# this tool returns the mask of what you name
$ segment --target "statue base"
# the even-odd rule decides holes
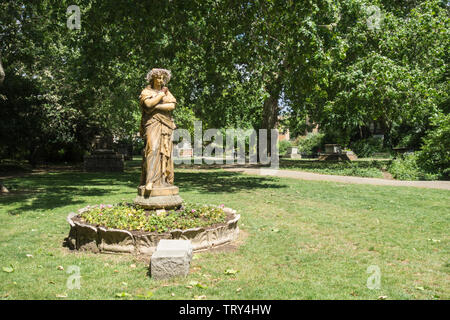
[[[134,200],[134,204],[138,205],[146,209],[175,209],[181,206],[183,200],[178,194],[179,188],[175,186],[163,187],[157,187],[150,190],[146,190],[144,185],[138,188],[138,194]]]

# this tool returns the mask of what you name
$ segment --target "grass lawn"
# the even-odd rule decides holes
[[[219,169],[209,170],[177,169],[175,178],[183,199],[193,202],[213,204],[225,204],[241,213],[241,236],[237,247],[195,254],[189,277],[156,282],[147,275],[148,259],[126,255],[114,255],[73,252],[61,246],[70,228],[65,219],[68,213],[90,204],[109,204],[134,198],[139,177],[139,161],[128,162],[126,172],[105,174],[63,171],[7,179],[3,181],[12,194],[0,196],[0,298],[5,299],[224,299],[376,299],[382,295],[390,299],[450,299],[450,267],[449,252],[450,192],[445,190],[344,184],[244,175]],[[67,290],[68,270],[71,265],[80,266],[81,289]],[[381,273],[381,289],[367,289],[368,266],[379,266]],[[226,269],[237,271],[225,274]]]

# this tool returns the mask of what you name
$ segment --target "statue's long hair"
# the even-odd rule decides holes
[[[147,74],[146,79],[149,84],[153,87],[153,77],[156,76],[163,75],[163,77],[164,85],[165,85],[170,81],[171,77],[171,71],[166,69],[156,68],[152,68]]]

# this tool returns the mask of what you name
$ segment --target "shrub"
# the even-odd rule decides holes
[[[287,151],[287,148],[292,146],[291,142],[286,140],[282,140],[284,141],[279,141],[278,145],[279,153],[280,155],[284,155]]]
[[[297,137],[297,142],[299,149],[300,152],[306,154],[310,154],[317,153],[319,149],[323,148],[323,142],[324,134],[320,133],[309,133],[305,136],[302,136],[298,138]]]
[[[371,137],[366,139],[359,140],[351,144],[351,148],[355,154],[359,157],[365,158],[368,157],[372,157],[375,153],[382,152],[383,150],[383,140],[379,138],[375,138]]]
[[[420,167],[427,172],[435,174],[440,178],[447,179],[450,175],[450,114],[445,115],[441,114],[432,121],[434,128],[428,132],[424,139],[424,144],[418,154],[417,162]]]
[[[418,165],[417,160],[418,158],[417,153],[409,153],[411,154],[406,154],[392,161],[391,165],[390,165],[388,170],[392,175],[395,179],[404,180],[436,180],[437,176],[426,172]]]

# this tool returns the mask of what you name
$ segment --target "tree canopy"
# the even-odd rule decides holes
[[[77,0],[81,15],[81,29],[69,29],[67,25],[69,1],[40,0],[36,1],[5,1],[0,4],[0,52],[6,78],[0,88],[0,156],[32,158],[41,153],[53,158],[62,152],[72,159],[86,150],[93,135],[109,133],[127,140],[138,132],[140,114],[137,98],[145,83],[145,75],[151,67],[162,67],[172,70],[173,77],[169,86],[179,103],[174,115],[177,126],[192,130],[193,120],[202,120],[205,128],[241,127],[274,129],[281,111],[280,100],[286,107],[292,124],[303,123],[306,117],[338,142],[345,144],[369,136],[371,124],[381,127],[386,134],[386,143],[393,147],[400,144],[420,148],[423,138],[439,121],[433,119],[439,115],[445,116],[449,110],[448,52],[449,42],[449,7],[446,1],[343,0],[271,1],[194,0],[148,1]]]

